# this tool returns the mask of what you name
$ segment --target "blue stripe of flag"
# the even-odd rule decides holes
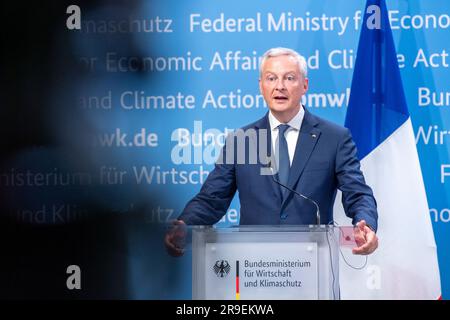
[[[408,119],[409,115],[403,89],[396,53],[385,2],[384,0],[367,0],[364,17],[362,23],[361,30],[348,108],[346,116],[345,126],[350,129],[357,147],[359,160],[363,158],[380,144]],[[381,9],[380,14],[381,27],[372,29],[377,10],[374,5]]]

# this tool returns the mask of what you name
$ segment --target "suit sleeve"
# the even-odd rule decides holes
[[[178,219],[182,220],[189,225],[212,225],[219,221],[226,213],[237,189],[236,183],[234,158],[230,161],[227,156],[227,145],[230,145],[230,139],[235,139],[230,134],[225,145],[222,149],[221,154],[213,169],[208,176],[199,193],[193,199],[189,201]]]
[[[357,157],[356,148],[348,129],[346,129],[337,147],[336,160],[336,172],[338,187],[342,192],[342,202],[346,215],[352,219],[352,223],[355,224],[361,220],[365,220],[368,225],[375,231],[377,230],[377,219],[378,221],[377,205],[371,189],[366,183],[363,174],[360,169],[360,163]]]

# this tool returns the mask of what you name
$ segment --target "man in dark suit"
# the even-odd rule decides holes
[[[259,83],[261,92],[270,110],[263,118],[237,131],[228,137],[220,158],[199,192],[186,206],[173,226],[196,225],[211,225],[219,221],[226,212],[237,190],[240,198],[240,225],[327,224],[333,221],[333,207],[337,189],[342,190],[342,201],[345,211],[355,226],[355,239],[358,246],[352,250],[356,254],[370,254],[377,248],[378,242],[376,234],[378,216],[375,201],[370,187],[366,185],[356,154],[356,149],[349,130],[313,115],[300,104],[301,99],[308,89],[307,68],[305,58],[292,50],[284,48],[273,48],[265,53],[261,62]],[[181,255],[184,251],[176,245],[177,232],[172,231],[166,234],[166,246],[173,255]],[[320,216],[316,215],[315,203],[320,209]]]

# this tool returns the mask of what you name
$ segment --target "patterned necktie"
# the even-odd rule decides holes
[[[279,131],[278,135],[279,147],[279,158],[278,163],[279,161],[278,172],[279,182],[284,185],[288,184],[289,175],[290,167],[290,162],[287,142],[285,136],[286,131],[291,127],[286,124],[282,124],[278,126]],[[285,195],[287,191],[286,188],[283,188],[280,186],[284,200]]]

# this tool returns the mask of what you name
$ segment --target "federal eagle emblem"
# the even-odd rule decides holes
[[[217,276],[222,278],[228,275],[231,269],[231,267],[227,261],[225,260],[219,260],[214,264],[213,269],[214,271]]]

